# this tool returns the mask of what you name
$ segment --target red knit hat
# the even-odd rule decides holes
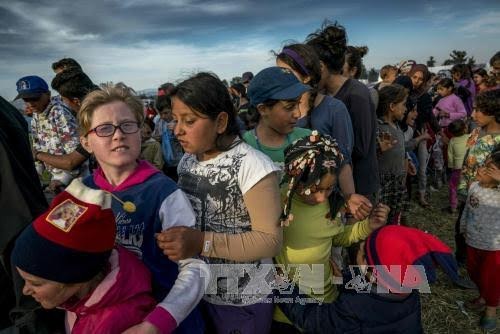
[[[82,183],[79,179],[75,179],[64,191],[55,197],[48,210],[40,216],[22,232],[16,242],[12,255],[12,263],[24,271],[42,278],[63,283],[74,283],[83,282],[91,279],[103,269],[107,262],[114,245],[116,231],[115,218],[111,209],[111,196],[106,192],[89,188]]]
[[[387,225],[371,233],[365,241],[365,254],[368,265],[376,266],[375,275],[379,284],[384,286],[394,292],[401,292],[401,286],[405,289],[417,289],[422,286],[434,282],[436,278],[435,265],[439,264],[447,275],[455,282],[459,280],[457,264],[449,247],[436,237],[415,228],[393,225]]]

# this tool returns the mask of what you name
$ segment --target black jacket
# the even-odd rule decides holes
[[[19,234],[21,230],[46,209],[47,205],[34,164],[28,133],[28,128],[25,120],[18,110],[7,101],[0,96],[0,206],[1,210],[0,229],[0,255],[4,252],[5,248],[12,239]]]
[[[293,298],[294,303],[278,303],[279,307],[293,324],[305,333],[321,333],[376,334],[422,334],[423,330],[421,322],[421,306],[418,292],[413,292],[408,295],[378,294],[373,287],[370,292],[361,292],[343,289],[337,300],[330,304],[305,303],[301,304],[297,298],[303,298],[302,301],[306,301],[307,296],[299,294],[298,288],[296,287],[291,295],[285,294],[279,296],[285,298]]]

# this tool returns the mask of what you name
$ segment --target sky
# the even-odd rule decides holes
[[[478,62],[486,63],[493,54],[500,49],[500,0],[452,1],[369,1],[295,0],[281,1],[259,0],[217,0],[211,1],[189,0],[72,0],[0,0],[0,95],[9,100],[16,96],[15,81],[26,75],[39,75],[49,83],[54,76],[50,64],[64,57],[75,58],[95,83],[122,81],[137,90],[157,87],[164,82],[177,82],[198,71],[211,71],[228,80],[247,71],[256,72],[275,63],[271,50],[279,51],[289,41],[302,42],[308,34],[319,28],[325,19],[338,22],[346,27],[349,45],[366,45],[370,50],[364,59],[365,67],[377,69],[386,64],[395,64],[404,59],[413,59],[424,63],[432,55],[441,64],[453,49],[464,50]]]

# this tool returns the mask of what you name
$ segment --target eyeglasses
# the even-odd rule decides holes
[[[103,124],[96,127],[90,130],[86,134],[86,136],[91,133],[94,132],[97,136],[102,137],[108,137],[114,135],[118,127],[123,134],[132,134],[138,132],[140,128],[140,124],[137,122],[127,121],[129,122],[124,122],[118,125],[110,124]]]

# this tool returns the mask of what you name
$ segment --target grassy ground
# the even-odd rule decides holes
[[[422,306],[422,317],[425,333],[430,334],[460,333],[467,334],[483,333],[478,325],[480,314],[465,310],[466,314],[464,314],[456,302],[464,302],[477,296],[479,292],[472,290],[463,290],[452,285],[449,279],[440,271],[438,274],[438,280],[435,284],[431,285],[431,294],[421,294]],[[432,193],[430,202],[433,206],[425,209],[421,207],[413,200],[411,204],[409,218],[409,225],[413,226],[433,234],[438,237],[452,248],[454,248],[454,225],[457,218],[456,214],[443,213],[440,208],[448,206],[448,200],[447,187],[444,186],[439,192]],[[462,274],[466,273],[465,269],[461,269]]]

